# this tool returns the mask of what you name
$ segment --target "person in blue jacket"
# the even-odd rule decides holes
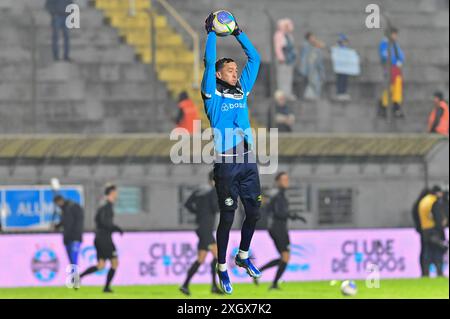
[[[238,78],[238,65],[233,59],[227,58],[216,59],[216,44],[217,36],[213,29],[214,14],[210,14],[205,22],[207,36],[205,54],[205,69],[201,87],[205,110],[214,133],[214,138],[216,158],[214,166],[214,177],[220,212],[220,220],[217,231],[218,258],[217,271],[220,287],[224,293],[231,294],[233,290],[227,270],[226,258],[229,235],[233,222],[239,196],[244,207],[246,218],[242,225],[239,251],[235,258],[236,265],[244,268],[251,277],[258,278],[262,275],[259,270],[254,266],[249,257],[249,250],[256,223],[260,219],[261,191],[258,168],[256,162],[256,156],[253,152],[253,138],[251,130],[247,100],[257,78],[260,64],[260,56],[246,35],[237,24],[232,34],[242,47],[248,59],[248,61]]]

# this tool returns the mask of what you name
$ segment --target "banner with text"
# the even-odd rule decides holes
[[[381,278],[416,278],[420,276],[419,258],[420,246],[420,238],[413,229],[366,229],[364,230],[328,230],[304,231],[296,230],[290,232],[291,246],[291,259],[283,277],[284,281],[298,281],[354,279],[365,279],[368,275],[368,269],[373,265],[377,266]],[[122,236],[114,234],[114,239],[118,252],[120,265],[114,280],[115,285],[181,284],[189,267],[196,259],[197,238],[194,232],[171,232],[126,233]],[[67,278],[66,268],[69,264],[62,241],[62,236],[58,234],[28,234],[26,235],[0,235],[0,287],[39,286],[64,286]],[[257,231],[254,236],[251,253],[255,259],[256,264],[260,266],[279,256],[267,231]],[[233,260],[239,246],[240,231],[233,231],[230,237],[228,257],[231,279],[235,282],[252,282],[244,270],[236,267]],[[79,268],[83,270],[96,263],[96,252],[93,245],[94,235],[90,233],[85,233],[80,251]],[[206,263],[202,265],[192,281],[195,283],[211,283],[210,255]],[[82,280],[82,285],[103,285],[109,267]],[[276,269],[265,271],[261,281],[270,281],[273,277]],[[448,276],[448,257],[446,256],[445,272]]]

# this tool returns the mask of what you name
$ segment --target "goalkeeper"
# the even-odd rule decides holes
[[[246,217],[241,230],[241,240],[238,254],[234,257],[237,266],[245,268],[250,277],[257,278],[261,275],[249,258],[249,249],[257,221],[260,217],[261,195],[259,174],[256,162],[256,157],[252,150],[253,140],[250,124],[247,103],[247,98],[256,80],[260,64],[260,56],[248,38],[242,31],[237,24],[232,34],[242,47],[248,59],[239,79],[238,76],[238,67],[235,61],[229,58],[216,59],[216,44],[217,36],[213,30],[214,14],[210,14],[204,23],[207,33],[205,60],[205,70],[201,87],[205,110],[214,132],[214,139],[216,155],[214,167],[214,180],[219,203],[220,219],[216,235],[218,250],[218,262],[217,271],[220,287],[224,293],[231,294],[233,290],[227,270],[226,259],[229,237],[239,196],[244,206]]]

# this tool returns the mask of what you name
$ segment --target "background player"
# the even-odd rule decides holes
[[[64,199],[64,197],[60,195],[56,195],[54,198],[54,202],[61,210],[61,220],[55,227],[56,230],[63,228],[63,240],[71,266],[72,265],[78,265],[78,259],[82,238],[84,223],[84,210],[80,205],[72,201]]]
[[[280,254],[280,258],[272,260],[260,268],[261,273],[262,272],[272,267],[278,266],[278,269],[272,284],[269,289],[279,289],[278,282],[282,276],[288,264],[290,257],[290,242],[287,223],[288,219],[298,219],[304,222],[307,222],[303,217],[290,214],[289,202],[285,192],[289,187],[289,175],[285,172],[281,172],[274,178],[277,185],[278,191],[271,199],[265,208],[267,213],[272,215],[272,223],[269,229],[269,233],[274,242],[277,250]],[[258,282],[255,278],[256,285]]]
[[[221,289],[228,294],[232,294],[232,286],[228,275],[226,262],[227,246],[237,204],[239,196],[245,208],[246,217],[242,226],[240,247],[235,259],[237,265],[244,268],[251,277],[256,278],[260,276],[260,272],[250,261],[248,252],[257,221],[260,217],[261,193],[256,157],[251,150],[253,142],[247,105],[247,98],[256,80],[260,64],[260,56],[248,38],[242,31],[237,24],[232,34],[242,47],[248,57],[248,61],[238,80],[238,65],[231,58],[222,58],[216,62],[216,44],[217,36],[213,30],[214,15],[210,14],[204,23],[207,33],[205,56],[205,69],[201,89],[206,113],[214,132],[215,149],[217,157],[214,166],[214,176],[220,211],[220,222],[217,230],[218,262],[217,272]]]
[[[112,292],[110,285],[113,278],[118,267],[118,258],[116,248],[111,237],[113,232],[118,232],[123,235],[122,229],[113,223],[114,213],[113,206],[117,199],[118,194],[116,185],[110,185],[105,188],[106,203],[98,209],[95,219],[96,225],[96,235],[94,243],[97,253],[98,262],[96,266],[93,266],[84,271],[80,276],[80,278],[98,271],[104,269],[106,260],[111,260],[111,267],[107,275],[106,283],[103,292],[108,293]]]
[[[198,246],[198,253],[197,260],[193,263],[188,271],[186,279],[182,286],[180,287],[180,291],[186,295],[190,295],[189,284],[192,278],[204,262],[209,250],[213,254],[214,258],[211,264],[212,285],[211,292],[218,294],[222,293],[217,286],[216,279],[217,249],[217,245],[213,233],[216,215],[219,210],[216,192],[214,188],[214,178],[213,171],[209,173],[208,185],[201,187],[192,194],[185,203],[185,207],[192,213],[196,215],[197,228],[196,233],[199,239]]]

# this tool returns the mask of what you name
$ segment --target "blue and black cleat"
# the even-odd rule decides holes
[[[237,256],[236,254],[235,261],[236,265],[245,269],[249,276],[255,279],[259,278],[261,277],[261,273],[251,261],[250,258],[245,259],[241,259],[238,254]]]
[[[224,293],[229,295],[232,294],[233,289],[231,284],[229,276],[227,271],[220,271],[217,266],[216,270],[219,280],[219,284],[220,288],[223,292]]]

